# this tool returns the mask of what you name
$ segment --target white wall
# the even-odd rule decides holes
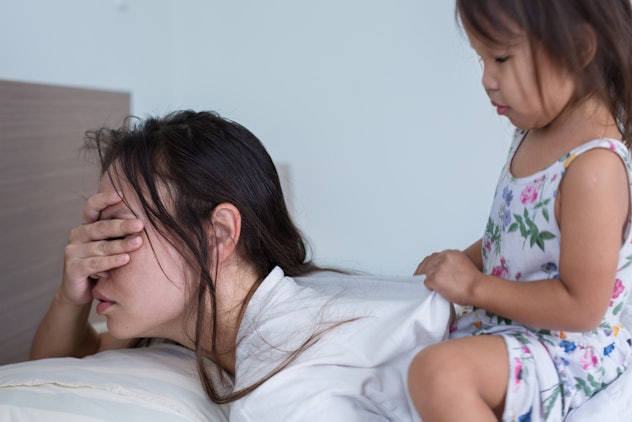
[[[163,112],[171,105],[175,76],[173,57],[173,35],[172,0],[0,0],[0,78],[19,81],[67,85],[76,87],[109,89],[132,92],[132,111],[137,112]]]
[[[53,3],[46,0],[0,1],[0,78],[127,90],[132,92],[134,114],[143,115],[178,108],[212,109],[249,127],[264,143],[276,161],[288,163],[293,183],[291,195],[296,219],[310,239],[318,263],[388,274],[410,274],[424,255],[436,249],[465,247],[482,234],[498,171],[507,148],[511,129],[494,114],[479,83],[480,71],[467,42],[454,22],[453,2],[430,0],[182,0],[59,0]]]

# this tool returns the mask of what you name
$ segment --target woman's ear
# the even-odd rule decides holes
[[[211,245],[215,250],[213,254],[218,260],[218,264],[222,263],[234,253],[240,237],[241,225],[241,215],[239,211],[234,205],[227,203],[222,203],[215,207],[211,215],[211,231],[208,236],[211,236]]]

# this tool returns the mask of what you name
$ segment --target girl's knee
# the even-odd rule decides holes
[[[435,397],[450,393],[450,390],[454,388],[454,363],[445,353],[440,344],[425,348],[415,356],[410,365],[408,371],[408,385],[411,396],[417,406],[415,397],[428,397],[431,395]]]

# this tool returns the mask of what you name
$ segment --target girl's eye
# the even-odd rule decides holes
[[[505,62],[509,59],[509,56],[499,56],[501,57],[497,57],[494,59],[496,63],[497,63],[501,64]]]

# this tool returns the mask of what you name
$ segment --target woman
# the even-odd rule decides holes
[[[31,353],[33,359],[57,356],[86,356],[103,350],[136,346],[141,338],[163,338],[196,351],[199,374],[208,397],[216,403],[232,402],[230,420],[299,419],[369,420],[373,417],[418,420],[406,394],[406,370],[412,356],[426,344],[444,338],[451,307],[411,278],[387,282],[324,272],[308,259],[306,244],[287,212],[275,166],[259,140],[244,127],[209,112],[183,111],[116,130],[103,129],[90,134],[87,145],[96,148],[101,158],[102,177],[97,194],[87,200],[84,210],[84,224],[72,230],[66,250],[63,280],[34,338]],[[92,300],[98,300],[97,312],[107,317],[108,333],[97,334],[87,321]],[[207,358],[223,369],[224,379],[211,378]]]

